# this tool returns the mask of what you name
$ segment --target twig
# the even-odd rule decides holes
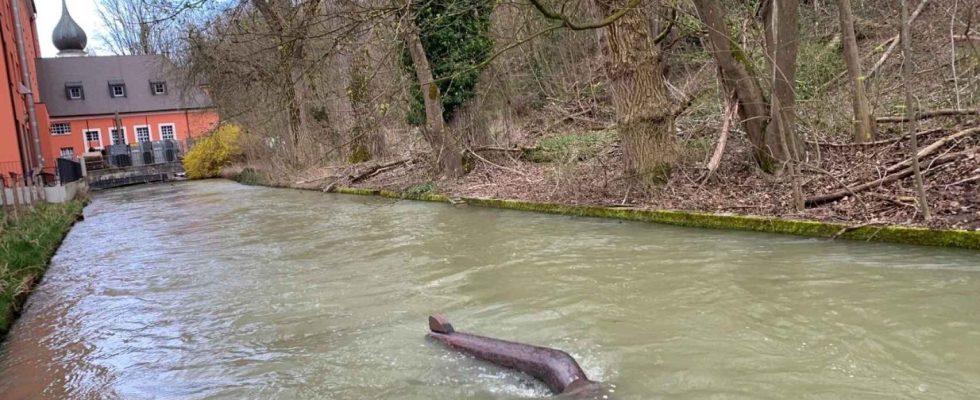
[[[917,155],[920,159],[931,154],[951,141],[964,137],[978,133],[980,133],[980,127],[973,127],[945,137],[936,141],[920,150]],[[891,166],[886,169],[886,172],[890,173],[911,165],[912,161],[910,158],[904,161]]]
[[[729,135],[731,122],[738,111],[738,102],[731,99],[735,96],[729,97],[729,99],[721,129],[719,141],[711,158],[707,166],[708,171],[702,180],[702,184],[708,181],[719,167],[724,153]]]
[[[852,147],[859,146],[863,147],[868,146],[874,146],[894,143],[903,140],[909,136],[905,133],[904,135],[894,138],[864,143],[840,143],[828,142],[806,141],[806,143],[819,146],[834,147]],[[938,128],[915,133],[918,136],[928,135],[939,132],[944,131],[944,128]]]
[[[817,206],[839,200],[851,194],[856,193],[897,180],[911,176],[913,172],[912,168],[906,168],[901,171],[870,182],[851,187],[847,187],[843,190],[828,194],[807,198],[805,202],[808,207]],[[932,161],[931,165],[935,167],[951,162],[968,155],[971,151],[967,151],[938,157]]]
[[[900,35],[894,35],[890,41],[891,43],[887,49],[866,75],[866,79],[872,79],[901,42]],[[907,22],[910,26],[920,14],[929,0],[923,0],[912,14]]]
[[[943,109],[925,112],[920,112],[915,115],[915,120],[921,120],[944,116],[973,115],[980,115],[980,108],[976,109]],[[910,120],[905,116],[893,116],[889,117],[880,117],[875,120],[879,123],[896,123],[907,122]]]

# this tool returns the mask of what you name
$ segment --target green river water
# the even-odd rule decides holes
[[[125,188],[95,195],[84,220],[73,228],[0,351],[0,399],[512,399],[548,397],[547,389],[529,378],[451,352],[425,339],[427,314],[443,310],[461,331],[559,348],[573,354],[592,379],[605,382],[610,399],[980,399],[980,253],[963,250],[821,240],[786,236],[696,229],[247,186],[227,181],[205,181]]]

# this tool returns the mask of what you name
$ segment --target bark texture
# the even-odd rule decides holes
[[[873,141],[876,135],[876,128],[866,91],[865,78],[862,71],[861,61],[856,42],[854,27],[854,19],[850,0],[839,0],[839,13],[842,35],[844,57],[851,83],[852,95],[854,140],[858,143],[867,143]]]
[[[439,173],[449,177],[458,177],[463,175],[462,152],[459,144],[447,128],[443,115],[443,110],[439,88],[435,81],[417,28],[411,18],[407,18],[401,36],[410,54],[423,95],[426,117],[426,125],[423,129],[423,133],[433,152]]]
[[[736,42],[729,36],[729,30],[725,20],[725,14],[716,0],[693,0],[699,15],[706,28],[709,47],[719,69],[718,73],[726,91],[734,91],[738,107],[742,126],[755,149],[754,156],[758,164],[766,171],[772,171],[775,165],[772,153],[767,145],[766,134],[769,121],[769,105],[763,93],[757,74],[749,63],[746,55]]]
[[[607,70],[610,75],[613,103],[617,119],[618,132],[622,142],[625,172],[633,181],[641,186],[652,186],[666,181],[677,158],[677,148],[674,124],[675,105],[667,92],[658,43],[654,40],[658,33],[652,31],[653,26],[647,16],[645,7],[637,7],[606,28],[608,34],[604,53],[607,61]],[[609,4],[596,2],[597,6],[607,14]],[[626,6],[625,2],[620,2],[619,6]]]

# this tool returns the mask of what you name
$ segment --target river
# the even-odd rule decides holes
[[[425,339],[427,314],[443,310],[460,331],[561,348],[573,354],[592,379],[603,381],[616,399],[897,399],[969,399],[980,394],[980,253],[962,250],[823,240],[764,234],[708,230],[248,186],[226,181],[202,181],[126,188],[97,194],[63,244],[0,351],[0,399],[246,399],[513,399],[547,397],[547,390],[533,380],[451,352]]]

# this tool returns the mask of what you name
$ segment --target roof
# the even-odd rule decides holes
[[[62,117],[162,111],[168,111],[205,108],[211,106],[210,98],[198,87],[193,85],[185,85],[173,65],[160,55],[128,55],[124,56],[99,56],[42,58],[37,60],[37,70],[41,99],[46,105],[51,117]],[[85,99],[68,100],[66,87],[69,83],[74,85],[81,82]],[[126,84],[126,97],[111,98],[109,85],[120,81]],[[166,81],[167,93],[162,95],[153,95],[150,82]]]

